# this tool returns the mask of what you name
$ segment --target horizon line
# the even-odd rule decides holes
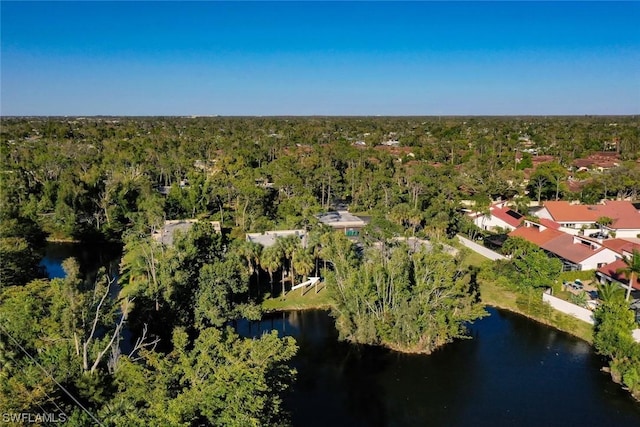
[[[106,117],[111,118],[115,117],[132,118],[287,118],[291,117],[296,118],[360,118],[364,117],[369,118],[409,118],[413,117],[417,118],[440,117],[462,118],[467,117],[632,117],[639,116],[640,112],[636,113],[616,114],[408,114],[388,115],[366,114],[339,115],[325,114],[298,115],[294,114],[258,115],[246,114],[248,115],[200,114],[169,114],[141,115],[123,114],[119,115],[115,114],[69,114],[49,115],[37,114],[31,115],[27,114],[23,115],[4,115],[0,114],[0,119],[11,118],[101,118]]]

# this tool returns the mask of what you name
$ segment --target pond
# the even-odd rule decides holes
[[[470,326],[471,339],[456,341],[428,356],[403,354],[377,347],[353,345],[339,341],[333,320],[326,311],[314,310],[268,314],[259,322],[239,321],[238,332],[245,336],[257,336],[272,329],[295,337],[301,350],[292,362],[298,371],[297,381],[284,400],[295,426],[372,426],[563,426],[640,426],[640,405],[600,370],[604,363],[587,343],[561,332],[510,312],[489,308],[490,315]],[[110,246],[87,246],[53,243],[48,245],[46,255],[41,264],[47,268],[50,277],[64,277],[61,262],[69,256],[77,257],[85,274],[93,275],[102,266],[110,266],[116,273],[121,250]]]
[[[121,247],[117,245],[105,243],[97,244],[80,244],[60,242],[49,242],[46,246],[44,256],[39,265],[45,267],[48,278],[64,278],[65,274],[62,266],[62,262],[69,257],[74,257],[78,261],[82,274],[91,280],[100,267],[105,267],[112,275],[117,275],[121,252]]]
[[[267,315],[261,322],[239,322],[238,331],[245,336],[258,336],[265,331],[276,329],[283,335],[291,335],[297,339],[300,349],[293,363],[298,371],[298,380],[284,401],[296,426],[579,426],[640,426],[640,405],[600,370],[604,363],[587,343],[516,314],[489,308],[490,315],[470,327],[471,339],[454,342],[430,355],[403,354],[376,347],[352,345],[338,341],[333,319],[324,311],[297,311]]]

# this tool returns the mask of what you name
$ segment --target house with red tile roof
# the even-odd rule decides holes
[[[514,230],[519,226],[524,218],[524,216],[505,205],[505,203],[498,203],[490,206],[488,214],[476,212],[471,213],[470,216],[476,225],[484,230],[495,231],[499,229]]]
[[[599,231],[600,227],[595,223],[600,217],[610,217],[613,221],[611,225],[603,226],[603,230],[618,237],[637,237],[640,233],[640,212],[629,201],[605,201],[601,204],[591,205],[574,204],[564,201],[547,201],[537,213],[537,217],[553,220],[561,225],[561,231],[576,235],[583,229],[585,234],[592,232]]]
[[[566,270],[594,270],[609,263],[614,262],[617,258],[617,254],[609,248],[604,247],[601,243],[588,239],[563,233],[561,236],[546,243],[541,247],[548,253],[562,260]]]
[[[594,240],[568,234],[556,229],[548,227],[542,224],[527,220],[525,220],[524,225],[509,233],[509,236],[515,236],[523,238],[541,248],[550,256],[558,258],[563,262],[563,271],[586,270],[594,270],[599,267],[603,266],[616,260],[617,256],[616,252],[604,246],[600,243]]]
[[[626,275],[617,271],[626,267],[626,265],[622,259],[619,259],[614,262],[598,268],[596,273],[601,283],[616,283],[627,289],[629,285],[629,277]],[[640,277],[636,277],[636,279],[632,285],[632,289],[640,290]]]
[[[556,161],[556,157],[549,155],[540,155],[538,156],[533,156],[532,159],[532,163],[534,167],[535,168],[540,165],[545,163],[549,163],[555,161]]]
[[[630,238],[626,239],[618,238],[612,239],[606,239],[602,241],[603,246],[609,248],[621,256],[631,256],[634,249],[640,251],[640,239],[636,238]]]
[[[601,171],[619,166],[620,160],[620,156],[615,152],[600,152],[592,154],[585,158],[580,158],[573,161],[573,166],[578,170],[584,170],[595,169]]]
[[[618,270],[625,268],[625,264],[623,258],[633,256],[633,251],[640,251],[640,238],[635,238],[623,239],[616,238],[602,241],[604,246],[616,252],[616,259],[615,261],[597,269],[596,275],[599,279],[600,283],[616,283],[623,287],[628,289],[629,279],[626,274],[618,273]],[[637,278],[633,285],[633,289],[640,290],[640,278]]]
[[[523,226],[520,227],[509,233],[509,236],[514,237],[520,237],[540,247],[547,242],[563,235],[561,231],[553,229],[525,219]]]

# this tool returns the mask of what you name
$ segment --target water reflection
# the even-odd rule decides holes
[[[102,243],[104,244],[85,245],[70,243],[51,242],[47,244],[44,256],[39,265],[46,268],[47,276],[52,279],[55,278],[64,278],[65,274],[61,263],[66,259],[72,257],[78,261],[81,270],[81,274],[89,280],[93,281],[96,273],[100,267],[105,267],[112,276],[116,276],[118,272],[121,249],[118,245]]]
[[[640,406],[599,370],[603,363],[586,343],[512,313],[490,309],[491,316],[471,325],[470,334],[474,339],[457,341],[428,356],[403,354],[375,347],[350,345],[338,341],[333,319],[324,311],[301,311],[268,315],[260,322],[239,322],[238,331],[245,336],[257,336],[272,329],[297,338],[300,350],[293,363],[298,370],[298,380],[285,401],[296,426],[542,426],[636,426],[640,425]]]

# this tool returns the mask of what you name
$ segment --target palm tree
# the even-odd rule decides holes
[[[528,211],[531,200],[528,196],[522,196],[515,199],[515,203],[513,207],[517,212],[523,215],[527,215],[529,211]]]
[[[303,250],[299,236],[294,235],[290,235],[283,238],[278,238],[275,246],[277,246],[283,255],[285,262],[285,266],[283,266],[282,292],[283,296],[285,292],[284,277],[284,268],[288,268],[289,277],[293,280],[295,277],[295,267],[293,263],[293,260],[297,253]]]
[[[611,283],[607,284],[598,284],[597,289],[598,287],[598,296],[601,301],[605,302],[613,300],[617,298],[622,298],[622,289],[616,284]]]
[[[313,258],[315,266],[315,276],[319,276],[318,266],[318,262],[320,258],[320,253],[322,249],[322,236],[327,233],[331,233],[334,231],[322,224],[313,227],[309,232],[307,236],[307,242],[306,249],[309,250]],[[326,261],[325,263],[325,269],[326,267]]]
[[[292,263],[296,271],[303,275],[303,281],[305,281],[309,273],[313,270],[314,266],[314,262],[312,256],[306,251],[302,250],[295,253],[293,258]],[[304,286],[301,292],[304,293]]]
[[[604,226],[608,226],[614,223],[612,218],[605,216],[601,216],[603,217],[599,217],[596,221],[596,223],[599,227],[601,231]]]
[[[247,263],[248,271],[249,269],[250,278],[255,272],[257,276],[257,285],[258,291],[260,287],[259,276],[260,276],[258,268],[260,264],[260,258],[262,251],[262,246],[254,242],[248,241],[242,241],[238,248],[238,252],[240,256],[244,258]]]
[[[269,272],[270,279],[271,291],[271,295],[273,298],[273,273],[279,269],[282,265],[282,259],[283,257],[279,247],[274,245],[264,249],[260,261],[260,265]]]
[[[630,297],[632,287],[640,273],[640,251],[634,248],[631,257],[626,256],[622,259],[625,264],[625,267],[620,268],[615,272],[618,274],[624,274],[628,279],[628,286],[626,296],[626,300],[628,301]]]

